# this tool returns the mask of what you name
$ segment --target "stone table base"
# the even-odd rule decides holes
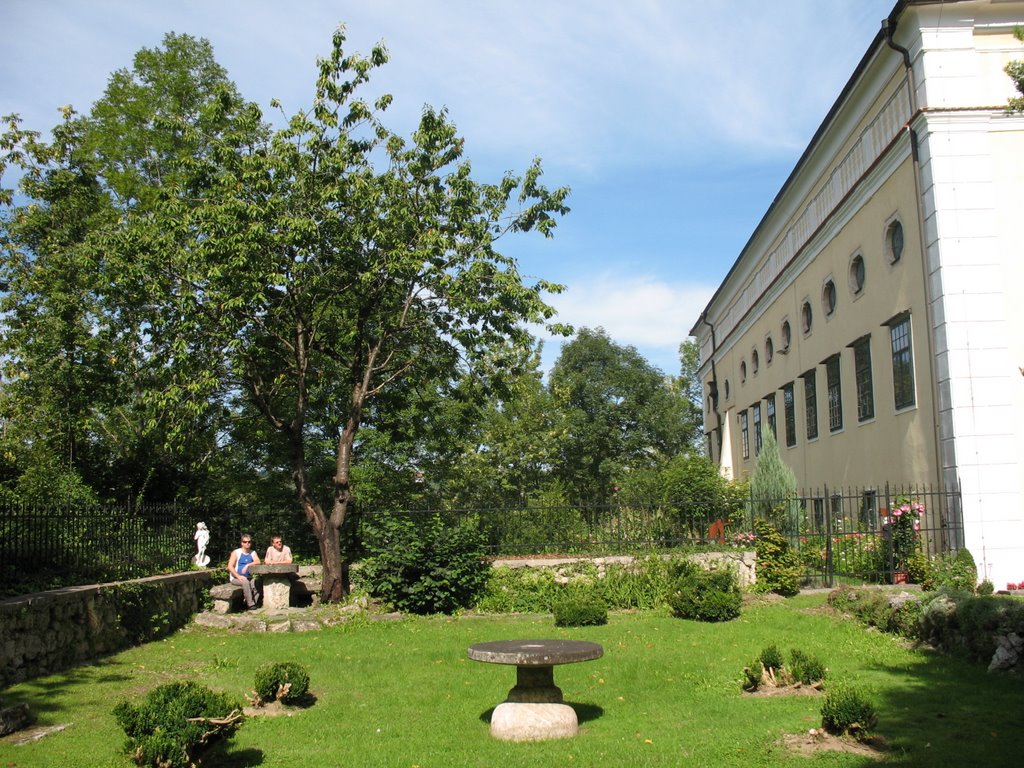
[[[263,595],[263,606],[266,610],[275,611],[286,611],[289,607],[292,582],[298,569],[297,565],[291,563],[285,564],[264,564],[251,565],[250,570],[260,578],[261,588]]]
[[[505,702],[498,705],[493,711],[490,726],[490,735],[496,739],[508,741],[538,741],[574,737],[578,731],[578,720],[575,710],[569,705],[557,703]]]

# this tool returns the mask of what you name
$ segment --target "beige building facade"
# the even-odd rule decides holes
[[[1024,55],[1024,46],[1014,36],[1015,25],[1024,25],[1024,2],[1013,0],[899,0],[775,200],[690,332],[700,344],[708,449],[726,475],[741,479],[752,471],[762,431],[773,423],[782,455],[805,489],[825,485],[866,488],[911,484],[961,489],[965,544],[979,564],[979,574],[999,587],[1024,579],[1024,117],[1006,112],[1006,101],[1016,93],[1003,67]]]

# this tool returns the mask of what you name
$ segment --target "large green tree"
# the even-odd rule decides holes
[[[152,362],[167,373],[160,395],[169,403],[193,402],[200,408],[224,398],[245,397],[282,438],[299,506],[319,540],[324,572],[324,599],[339,600],[346,590],[338,535],[354,498],[353,463],[356,441],[373,401],[407,378],[436,379],[443,373],[470,368],[510,343],[514,347],[530,344],[526,323],[547,323],[554,314],[542,295],[560,288],[544,281],[526,285],[512,260],[496,249],[505,234],[535,230],[550,236],[556,215],[566,212],[567,189],[550,191],[541,185],[539,162],[521,176],[507,175],[495,185],[474,181],[460,138],[445,113],[425,108],[418,128],[408,141],[388,130],[380,120],[391,98],[383,95],[372,106],[358,97],[360,89],[387,57],[379,46],[366,57],[345,52],[343,31],[338,30],[330,56],[322,60],[313,107],[292,115],[286,127],[264,138],[262,115],[254,105],[241,105],[228,93],[203,106],[201,122],[181,125],[183,140],[204,149],[181,174],[148,187],[144,206],[129,210],[105,242],[124,290],[139,309]],[[219,125],[227,113],[240,116],[220,135],[196,137],[203,121]],[[320,486],[314,469],[331,462],[330,480]]]
[[[66,500],[72,490],[76,498],[173,498],[194,481],[187,470],[204,465],[215,445],[216,422],[210,419],[212,409],[145,397],[161,390],[165,373],[150,359],[139,305],[147,296],[124,293],[115,262],[104,247],[110,231],[122,225],[125,214],[152,215],[159,188],[178,186],[187,178],[197,179],[191,170],[211,139],[230,122],[228,110],[208,110],[211,100],[237,100],[237,93],[206,42],[174,33],[165,36],[163,47],[139,51],[131,68],[115,71],[104,94],[86,117],[67,109],[48,143],[11,116],[0,142],[0,174],[12,167],[21,174],[17,199],[10,188],[1,192],[4,209],[0,217],[0,285],[6,286],[0,297],[5,327],[0,346],[6,365],[0,399],[6,454],[16,457],[21,471],[11,478],[23,497]]]
[[[648,363],[633,347],[616,344],[602,329],[584,329],[564,345],[550,375],[549,387],[557,405],[564,413],[565,425],[556,474],[577,498],[595,501],[608,499],[613,488],[626,472],[660,465],[687,447],[692,433],[689,402],[669,377]]]

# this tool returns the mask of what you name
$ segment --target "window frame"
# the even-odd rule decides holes
[[[821,361],[826,370],[826,397],[829,431],[831,435],[843,431],[843,406],[842,402],[841,355],[837,353]]]
[[[797,443],[796,428],[795,405],[795,397],[794,382],[790,382],[782,386],[784,407],[785,445],[789,448],[795,447]]]
[[[759,455],[763,442],[761,411],[760,402],[751,406],[753,426],[754,430],[754,456]]]
[[[803,382],[804,394],[805,434],[808,441],[816,440],[819,436],[816,383],[817,379],[817,368],[812,368],[800,376]]]
[[[874,419],[875,413],[873,390],[873,379],[870,343],[870,335],[865,335],[856,340],[850,345],[853,350],[856,389],[857,397],[857,417],[860,424]]]
[[[749,425],[748,411],[745,409],[739,412],[738,417],[740,425],[741,435],[741,444],[742,458],[746,460],[750,458]]]
[[[914,366],[913,341],[913,331],[910,311],[904,311],[883,324],[889,328],[894,405],[896,412],[901,412],[916,407],[916,376]],[[904,334],[899,332],[905,328]]]

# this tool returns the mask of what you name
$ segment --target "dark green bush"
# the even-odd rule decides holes
[[[876,727],[878,718],[875,708],[859,690],[850,686],[839,686],[828,692],[821,711],[823,728],[828,732],[835,735],[850,735],[858,739],[863,739]]]
[[[798,682],[809,685],[825,680],[827,669],[820,660],[798,649],[793,649],[790,653],[790,664],[788,671],[794,682]]]
[[[754,589],[758,592],[772,592],[785,596],[794,596],[799,592],[802,576],[802,570],[798,554],[791,549],[787,540],[779,530],[766,521],[758,519],[754,524],[754,531],[756,535],[755,547],[757,559],[757,581]]]
[[[112,712],[127,736],[125,750],[136,765],[158,768],[190,768],[207,748],[217,741],[230,738],[242,722],[242,703],[225,694],[217,693],[192,681],[165,684],[151,691],[140,704],[133,704],[125,700],[117,704]],[[192,718],[206,718],[210,720],[193,721]]]
[[[778,670],[782,669],[784,662],[783,655],[776,645],[772,645],[763,649],[758,658],[759,662],[767,669],[773,669]]]
[[[736,574],[730,570],[705,571],[692,563],[686,563],[687,567],[680,567],[680,575],[673,590],[666,598],[673,617],[713,622],[730,620],[740,616],[742,599]]]
[[[584,595],[566,595],[555,601],[552,606],[554,617],[555,625],[561,627],[595,626],[607,624],[608,618],[608,609],[603,601],[595,597]]]
[[[448,525],[438,516],[415,519],[409,516],[376,515],[367,519],[363,533],[363,543],[369,555],[362,563],[361,577],[369,593],[399,610],[417,614],[449,613],[471,605],[487,583],[491,564],[485,559],[483,540],[477,529],[468,523]]]
[[[255,691],[261,702],[271,702],[275,700],[290,704],[300,701],[305,697],[309,690],[309,675],[307,669],[301,664],[294,662],[272,662],[263,665],[256,670],[254,685]]]

